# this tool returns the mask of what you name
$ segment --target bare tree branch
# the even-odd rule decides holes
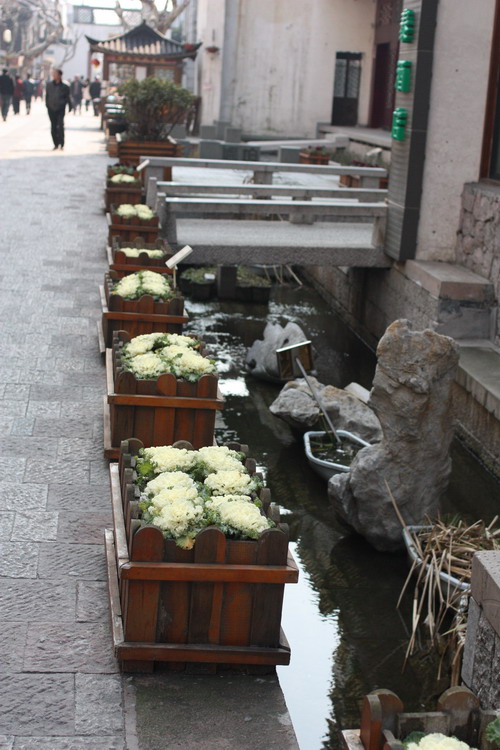
[[[121,7],[119,0],[116,0],[116,2],[115,11],[119,18],[121,23],[126,31],[131,30],[132,26],[128,21],[125,16],[123,9]]]

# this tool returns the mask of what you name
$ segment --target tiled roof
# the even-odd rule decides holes
[[[194,58],[201,43],[194,45],[184,45],[178,42],[168,39],[152,28],[145,22],[121,35],[101,41],[86,37],[94,52],[105,52],[121,55],[151,56],[173,59],[190,57]]]

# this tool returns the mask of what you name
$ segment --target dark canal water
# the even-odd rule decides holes
[[[408,596],[399,612],[395,606],[409,569],[405,556],[378,553],[362,539],[351,534],[337,522],[329,507],[325,483],[310,469],[303,454],[302,441],[281,421],[267,410],[281,387],[255,380],[244,372],[245,349],[261,336],[266,322],[297,322],[313,343],[319,381],[342,387],[355,380],[370,389],[376,362],[375,356],[310,288],[281,287],[274,289],[269,307],[229,302],[187,303],[192,320],[188,328],[203,337],[217,356],[226,405],[215,433],[218,441],[236,440],[248,444],[266,478],[274,499],[282,507],[282,520],[289,524],[292,550],[301,570],[300,584],[287,586],[283,626],[292,649],[291,666],[278,669],[279,678],[302,750],[339,749],[339,730],[359,725],[359,703],[366,692],[382,687],[396,691],[410,711],[435,706],[435,698],[448,686],[446,679],[438,681],[436,656],[423,649],[402,671],[412,604]],[[470,517],[492,518],[500,503],[500,485],[458,442],[453,447],[453,474],[443,508]]]

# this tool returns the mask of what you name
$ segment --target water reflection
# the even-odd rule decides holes
[[[223,302],[187,303],[191,319],[189,330],[203,336],[221,364],[221,386],[226,398],[225,410],[217,415],[216,436],[220,442],[235,440],[248,444],[259,466],[266,466],[266,479],[274,500],[285,510],[293,548],[302,572],[299,584],[287,586],[283,623],[293,654],[291,666],[279,670],[279,677],[302,750],[327,750],[340,747],[339,730],[359,724],[359,703],[365,693],[382,686],[398,693],[410,711],[430,708],[447,684],[437,679],[438,666],[436,654],[419,652],[402,671],[411,614],[411,597],[407,597],[400,612],[395,606],[408,571],[406,557],[379,553],[360,538],[349,533],[334,516],[327,499],[326,485],[308,466],[301,443],[286,424],[269,413],[269,406],[280,390],[279,386],[258,381],[247,375],[244,366],[246,348],[261,336],[267,321],[299,323],[313,344],[319,380],[341,387],[354,380],[370,389],[376,362],[374,355],[340,320],[312,289],[276,288],[270,307]],[[498,505],[499,489],[497,481],[458,443],[453,446],[453,473],[443,510],[491,519]]]

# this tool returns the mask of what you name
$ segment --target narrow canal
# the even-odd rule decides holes
[[[215,432],[219,443],[234,439],[249,445],[282,512],[282,520],[289,524],[293,553],[301,569],[300,584],[287,586],[283,626],[292,649],[291,665],[277,670],[301,750],[327,750],[340,748],[339,730],[359,725],[359,703],[365,693],[383,687],[396,691],[410,711],[434,706],[436,697],[448,686],[446,678],[438,679],[438,659],[431,651],[423,649],[402,669],[411,619],[411,596],[406,597],[400,610],[395,605],[409,569],[405,556],[378,553],[359,537],[350,534],[334,517],[328,505],[326,485],[309,467],[303,453],[301,440],[285,423],[272,415],[268,408],[279,392],[280,386],[259,381],[246,374],[244,365],[246,350],[262,333],[266,322],[297,322],[313,343],[316,369],[321,382],[343,387],[353,380],[370,389],[376,363],[375,356],[331,310],[317,293],[309,287],[275,287],[268,307],[230,302],[187,302],[191,320],[188,329],[204,338],[217,358],[226,405]],[[491,519],[500,500],[500,485],[458,441],[453,445],[453,474],[442,510]]]

